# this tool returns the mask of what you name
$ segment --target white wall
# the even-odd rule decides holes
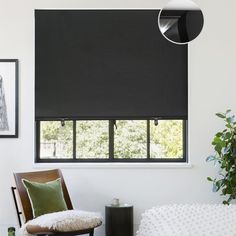
[[[189,46],[189,155],[193,168],[187,169],[182,168],[176,169],[171,168],[141,169],[78,168],[68,169],[63,169],[64,174],[75,206],[83,209],[100,211],[104,212],[104,206],[115,196],[120,198],[125,202],[132,203],[135,208],[135,224],[139,223],[141,213],[146,209],[158,204],[179,203],[191,203],[195,202],[214,203],[222,201],[217,194],[212,194],[210,185],[206,180],[206,176],[216,173],[211,165],[205,163],[205,157],[212,152],[210,142],[215,132],[222,127],[222,123],[213,114],[218,111],[225,111],[228,107],[235,110],[236,100],[236,72],[235,68],[236,54],[236,35],[234,11],[236,4],[234,0],[223,1],[199,0],[195,2],[204,10],[205,22],[203,33]],[[9,225],[17,225],[17,220],[9,187],[13,184],[12,172],[17,171],[33,170],[34,153],[34,45],[33,21],[35,8],[160,8],[167,2],[163,0],[50,0],[0,0],[0,58],[18,58],[20,62],[20,137],[16,139],[0,139],[0,224],[3,228]],[[103,228],[95,236],[104,236]]]

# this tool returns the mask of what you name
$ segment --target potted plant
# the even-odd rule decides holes
[[[214,163],[219,165],[220,169],[219,174],[215,178],[207,177],[207,179],[213,183],[213,192],[221,191],[221,195],[227,196],[227,200],[223,200],[223,204],[229,204],[232,200],[236,199],[236,125],[235,116],[231,114],[231,110],[227,110],[226,113],[217,113],[216,115],[220,118],[224,120],[225,124],[225,129],[215,135],[212,142],[215,151],[213,155],[208,156],[206,160],[208,162],[213,161]]]

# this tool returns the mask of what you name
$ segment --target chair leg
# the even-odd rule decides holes
[[[94,236],[94,229],[92,229],[92,230],[89,234],[89,236]]]

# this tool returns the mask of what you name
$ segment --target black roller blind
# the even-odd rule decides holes
[[[187,119],[187,46],[174,44],[166,40],[159,31],[157,22],[159,10],[35,10],[35,99],[36,119],[58,119],[62,118],[85,119],[137,119],[148,118]]]

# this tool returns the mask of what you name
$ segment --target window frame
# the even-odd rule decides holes
[[[188,120],[182,120],[183,124],[183,158],[150,158],[150,122],[154,122],[153,119],[138,119],[147,121],[147,156],[144,158],[120,158],[114,159],[114,129],[115,120],[113,119],[108,120],[103,119],[108,121],[108,135],[109,139],[108,143],[109,147],[109,158],[87,158],[89,159],[81,158],[76,158],[76,122],[81,120],[82,121],[86,119],[65,119],[65,121],[73,121],[73,157],[69,159],[64,159],[60,158],[56,159],[49,158],[49,159],[44,158],[40,158],[40,122],[49,121],[60,121],[63,119],[46,119],[48,120],[42,119],[44,120],[36,120],[35,123],[35,163],[188,163]],[[162,119],[165,120],[175,120],[173,119]],[[125,119],[128,120],[136,120],[134,119]],[[119,120],[124,120],[123,118]]]

